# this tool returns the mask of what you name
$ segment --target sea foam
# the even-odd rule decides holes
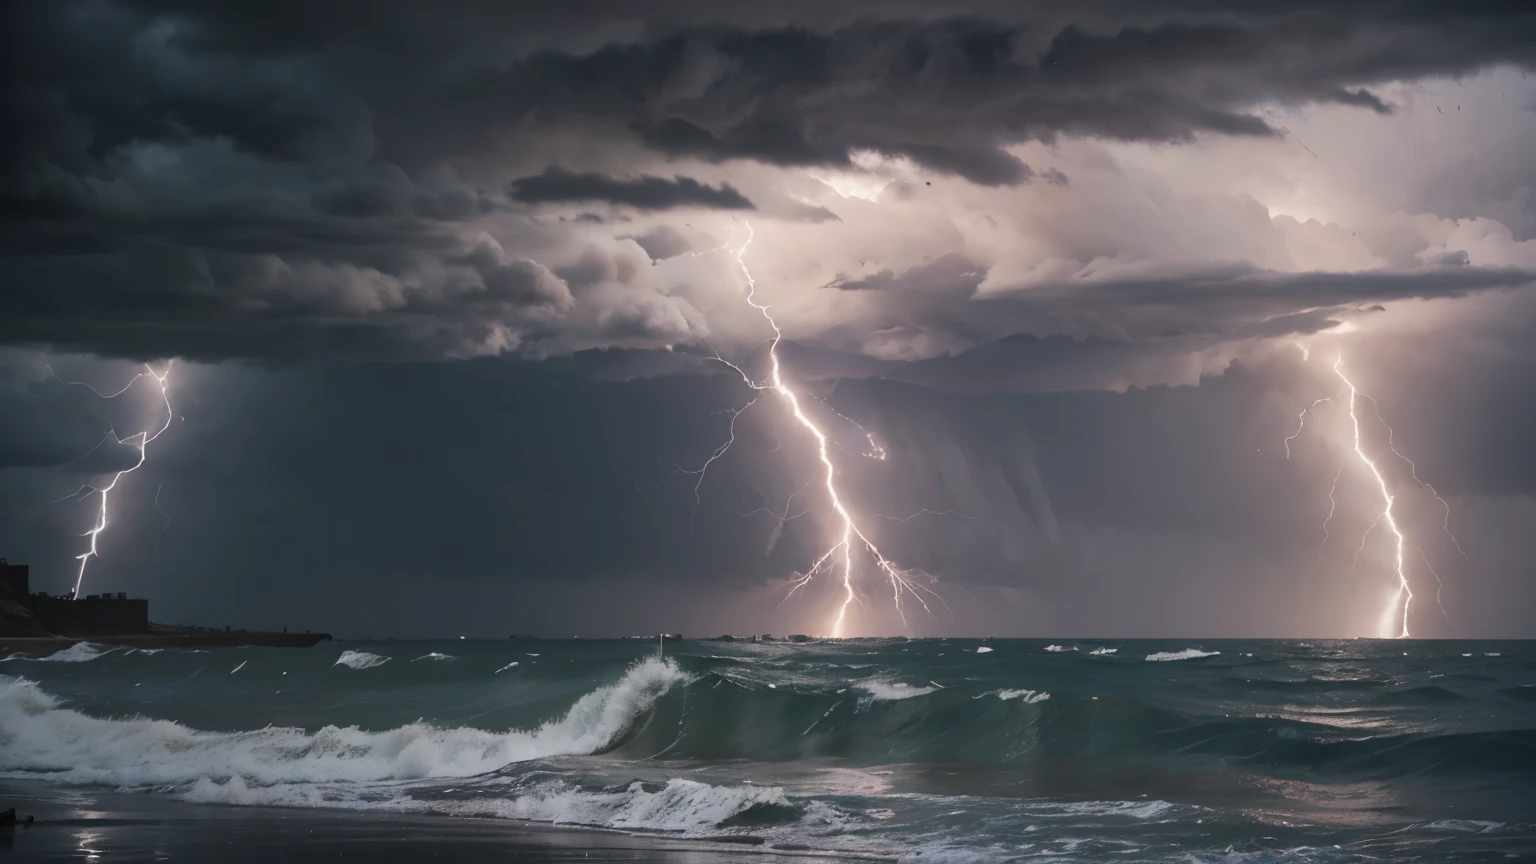
[[[313,732],[294,727],[272,727],[246,732],[207,732],[164,720],[99,718],[59,706],[55,698],[30,681],[0,675],[0,762],[13,777],[46,773],[52,780],[134,786],[192,784],[204,778],[221,783],[239,776],[249,787],[289,783],[358,782],[472,776],[532,758],[597,753],[618,738],[670,688],[692,679],[671,661],[650,657],[632,666],[619,681],[586,693],[560,718],[535,729],[494,732],[471,728],[441,728],[421,722],[379,732],[330,725]]]
[[[939,687],[921,687],[899,682],[894,682],[879,680],[868,680],[854,686],[867,693],[876,701],[890,701],[901,700],[929,694],[936,691]]]
[[[1042,702],[1051,698],[1051,694],[1047,692],[1024,689],[1003,689],[990,692],[999,699],[1004,701],[1019,700],[1031,704]]]
[[[393,658],[362,651],[345,650],[338,658],[333,665],[341,665],[356,669],[368,669],[384,664]]]
[[[89,661],[118,650],[117,648],[108,648],[88,642],[80,642],[69,646],[45,657],[37,658],[30,658],[14,655],[3,659],[8,660],[19,660],[35,662],[56,662],[75,663]]]
[[[715,786],[687,779],[672,779],[659,788],[636,781],[622,787],[599,790],[585,789],[564,780],[545,781],[525,790],[488,790],[485,797],[442,799],[412,797],[405,788],[387,797],[358,797],[356,790],[329,784],[293,784],[253,785],[237,775],[224,782],[202,778],[179,797],[197,803],[332,808],[415,812],[468,817],[490,817],[636,831],[662,831],[694,836],[717,836],[732,819],[751,812],[778,811],[793,821],[802,809],[778,787]]]
[[[1217,656],[1222,652],[1216,651],[1207,652],[1192,648],[1176,652],[1160,652],[1147,655],[1145,660],[1153,662],[1173,661]]]

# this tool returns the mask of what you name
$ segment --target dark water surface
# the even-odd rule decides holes
[[[284,813],[186,805],[303,808],[312,824],[385,825],[338,811],[444,817],[426,825],[486,825],[469,817],[589,826],[656,837],[740,841],[742,852],[822,850],[915,861],[1502,861],[1536,855],[1536,643],[1423,641],[1073,641],[884,639],[806,643],[675,642],[662,662],[649,640],[329,643],[313,649],[139,650],[78,647],[50,659],[0,661],[0,777],[58,795],[136,795],[171,813]]]

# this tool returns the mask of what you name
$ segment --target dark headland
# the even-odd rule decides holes
[[[0,560],[0,656],[18,653],[34,656],[50,654],[81,642],[140,648],[180,647],[195,648],[252,646],[273,647],[309,647],[331,638],[329,634],[266,632],[152,624],[149,619],[149,600],[118,594],[91,595],[78,599],[30,592],[29,567]]]

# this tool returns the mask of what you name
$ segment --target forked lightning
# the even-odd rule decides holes
[[[934,580],[927,573],[897,567],[874,543],[850,510],[839,490],[830,448],[833,442],[804,409],[801,396],[785,382],[777,350],[783,334],[771,312],[771,306],[757,301],[755,280],[744,258],[755,235],[749,223],[747,240],[733,253],[747,284],[746,302],[761,315],[773,331],[767,350],[769,374],[766,382],[756,381],[738,365],[715,354],[713,358],[736,371],[753,391],[770,391],[781,399],[795,420],[814,438],[828,501],[841,524],[837,541],[819,555],[805,572],[796,574],[789,592],[790,596],[804,588],[820,573],[826,572],[841,577],[842,595],[831,625],[831,636],[842,637],[845,633],[849,606],[860,600],[854,584],[855,554],[866,556],[890,585],[895,605],[904,622],[903,595],[910,595],[926,610],[930,609],[925,597],[941,600],[929,586]],[[734,422],[750,403],[733,413],[731,438],[711,455],[701,472],[722,455],[734,440]],[[868,458],[884,460],[886,453],[870,433],[861,429],[869,445]]]
[[[1376,461],[1367,452],[1363,442],[1358,402],[1363,398],[1375,403],[1372,397],[1360,391],[1344,371],[1343,356],[1339,353],[1332,368],[1347,392],[1347,401],[1352,433],[1351,449],[1355,459],[1371,478],[1373,487],[1380,497],[1381,509],[1363,536],[1355,557],[1356,563],[1369,536],[1378,525],[1385,525],[1394,541],[1393,570],[1394,590],[1381,614],[1382,635],[1410,638],[1410,609],[1415,596],[1407,573],[1406,546],[1414,546],[1428,571],[1443,589],[1439,576],[1420,548],[1409,541],[1398,521],[1395,508],[1396,498]],[[1430,491],[1445,510],[1444,528],[1458,552],[1466,556],[1450,527],[1450,506],[1434,488],[1418,477],[1416,467],[1392,442],[1392,428],[1386,424],[1377,406],[1376,418],[1388,431],[1388,447],[1391,453],[1409,464],[1415,482]],[[1316,400],[1300,412],[1297,431],[1285,439],[1286,455],[1290,458],[1290,443],[1303,433],[1308,414],[1320,405],[1335,398],[1328,396]],[[1335,494],[1344,467],[1342,463],[1329,489],[1329,513],[1323,524],[1323,545],[1329,538],[1328,526],[1335,514],[1336,504]],[[1310,356],[1305,346],[1298,346],[1302,351],[1304,360]],[[1438,590],[1435,599],[1444,615]]]
[[[138,460],[131,466],[115,473],[106,485],[99,487],[81,487],[87,498],[91,494],[99,494],[100,502],[95,523],[83,536],[89,538],[87,549],[77,557],[79,564],[73,597],[79,599],[88,563],[92,557],[100,557],[98,545],[99,538],[109,524],[109,497],[124,476],[137,470],[147,460],[147,447],[169,428],[175,415],[169,398],[168,379],[171,365],[168,361],[165,370],[158,373],[146,363],[144,372],[137,375],[120,390],[108,396],[80,382],[67,382],[90,389],[102,399],[111,399],[121,395],[140,379],[149,378],[157,383],[166,412],[165,421],[158,429],[147,429],[126,438],[118,438],[113,432],[112,436],[118,444],[134,446],[138,452]]]

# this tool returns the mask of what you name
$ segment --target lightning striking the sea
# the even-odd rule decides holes
[[[1397,498],[1377,461],[1368,454],[1363,441],[1359,402],[1362,398],[1371,401],[1377,421],[1388,431],[1388,448],[1393,455],[1408,463],[1414,482],[1431,492],[1444,509],[1444,529],[1458,552],[1465,558],[1466,554],[1450,527],[1450,506],[1432,486],[1419,478],[1416,465],[1393,444],[1393,430],[1382,417],[1375,399],[1358,388],[1345,372],[1343,355],[1339,354],[1331,368],[1347,392],[1338,395],[1345,396],[1351,425],[1351,451],[1355,460],[1373,480],[1372,485],[1380,500],[1380,509],[1362,537],[1354,556],[1356,566],[1369,537],[1379,525],[1385,525],[1393,539],[1393,590],[1380,616],[1379,632],[1385,637],[1410,638],[1410,610],[1415,596],[1408,576],[1406,548],[1412,546],[1438,585],[1435,598],[1443,616],[1445,611],[1441,598],[1443,583],[1421,548],[1409,540],[1399,523],[1395,506]],[[1316,400],[1300,412],[1297,431],[1285,439],[1286,455],[1290,458],[1290,443],[1302,434],[1309,414],[1320,405],[1333,400],[1333,395]],[[1336,509],[1336,491],[1345,466],[1341,464],[1333,479],[1328,495],[1330,506],[1327,518],[1323,521],[1323,546],[1329,538],[1328,524],[1333,520]],[[1303,347],[1304,361],[1310,355]]]
[[[135,471],[145,463],[149,444],[159,438],[170,426],[175,416],[169,396],[168,381],[171,365],[168,361],[165,370],[158,373],[146,363],[144,372],[137,375],[119,391],[108,395],[79,382],[68,383],[86,387],[102,399],[112,399],[123,394],[139,380],[146,377],[155,381],[159,388],[166,414],[164,423],[157,429],[146,429],[123,439],[111,434],[118,444],[133,446],[138,450],[138,460],[131,466],[115,473],[106,485],[99,487],[81,487],[86,497],[95,493],[101,497],[95,524],[83,536],[89,538],[88,549],[75,558],[80,561],[73,593],[75,599],[79,599],[89,560],[100,556],[98,540],[109,524],[109,497],[124,476]]]
[[[1393,510],[1395,499],[1379,469],[1362,448],[1360,425],[1356,409],[1358,390],[1343,371],[1342,354],[1337,357],[1333,369],[1349,391],[1349,412],[1353,429],[1353,448],[1356,455],[1374,479],[1382,497],[1383,508],[1377,521],[1384,521],[1395,539],[1395,566],[1393,574],[1397,581],[1397,587],[1388,607],[1383,613],[1383,622],[1391,620],[1395,609],[1401,605],[1401,628],[1397,638],[1409,638],[1409,612],[1414,595],[1405,572],[1405,555],[1404,548],[1407,541],[1397,523]]]
[[[744,369],[715,353],[713,359],[734,369],[751,390],[772,392],[782,401],[798,424],[816,441],[819,464],[827,499],[839,522],[838,540],[816,557],[808,570],[794,575],[788,595],[792,596],[810,584],[818,574],[826,573],[838,581],[843,590],[829,631],[834,638],[845,635],[850,605],[861,601],[854,582],[855,554],[867,558],[890,585],[896,610],[906,623],[903,597],[908,594],[926,611],[930,610],[927,599],[943,600],[929,586],[936,580],[922,571],[900,568],[885,555],[860,524],[839,490],[831,449],[835,442],[804,409],[801,395],[786,383],[777,350],[783,334],[768,305],[758,301],[755,280],[744,258],[755,236],[750,224],[746,224],[748,238],[733,254],[747,284],[746,302],[762,316],[773,332],[766,351],[769,373],[766,381],[755,380]],[[733,414],[731,439],[711,454],[700,473],[723,455],[734,440],[734,422],[754,401]],[[860,427],[870,449],[863,455],[882,461],[887,453],[871,435]]]

